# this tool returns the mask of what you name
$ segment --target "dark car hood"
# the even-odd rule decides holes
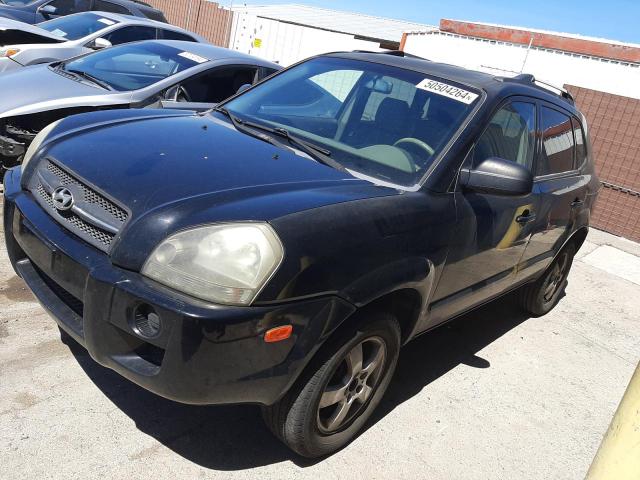
[[[120,119],[115,123],[107,122],[100,127],[92,126],[103,116],[96,113],[71,117],[76,124],[84,117],[93,120],[87,126],[73,128],[69,135],[53,141],[47,149],[47,154],[82,179],[108,195],[131,212],[131,217],[113,251],[121,263],[133,268],[140,267],[139,263],[160,240],[176,230],[199,224],[223,221],[250,220],[268,220],[287,214],[328,204],[396,193],[393,189],[377,186],[288,151],[236,131],[226,121],[210,116],[165,114],[149,110],[140,112],[144,120],[132,113],[103,113]],[[133,236],[143,255],[118,246]]]

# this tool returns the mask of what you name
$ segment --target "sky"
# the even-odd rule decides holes
[[[475,21],[533,28],[604,38],[626,42],[640,43],[640,0],[467,0],[401,0],[397,1],[385,0],[247,0],[233,2],[234,6],[245,3],[254,5],[296,3],[357,12],[433,25],[437,25],[441,18]],[[217,0],[220,4],[229,5],[231,0]]]

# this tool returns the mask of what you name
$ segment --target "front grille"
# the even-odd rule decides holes
[[[90,244],[104,251],[108,252],[116,236],[129,217],[127,211],[90,187],[51,161],[47,159],[40,165],[30,181],[30,190],[43,208],[61,224]],[[52,192],[61,187],[66,187],[73,193],[74,205],[73,209],[62,211],[57,209],[52,198]]]
[[[62,186],[76,185],[82,192],[85,202],[96,206],[106,212],[120,223],[126,222],[128,215],[126,211],[74,178],[51,161],[47,161],[47,170],[60,179]]]

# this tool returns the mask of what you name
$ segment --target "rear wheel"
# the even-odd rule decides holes
[[[388,386],[396,366],[400,345],[400,330],[397,320],[389,314],[378,313],[362,317],[352,327],[338,333],[310,364],[305,377],[280,401],[272,406],[262,408],[265,421],[274,434],[298,454],[308,457],[316,457],[330,453],[342,447],[354,438],[379,403]]]
[[[521,303],[524,309],[529,313],[535,316],[542,316],[549,312],[557,303],[567,284],[567,278],[570,271],[575,253],[575,246],[572,242],[565,246],[545,272],[537,281],[525,286],[522,290]]]

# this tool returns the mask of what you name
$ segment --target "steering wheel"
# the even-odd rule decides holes
[[[192,101],[190,96],[186,90],[183,86],[179,86],[176,95],[176,101],[179,102],[190,102]]]
[[[429,156],[433,155],[435,151],[432,147],[425,142],[416,138],[410,137],[406,137],[401,139],[400,139],[394,143],[394,146],[398,146],[401,144],[408,144],[416,146],[422,149],[427,152]]]

